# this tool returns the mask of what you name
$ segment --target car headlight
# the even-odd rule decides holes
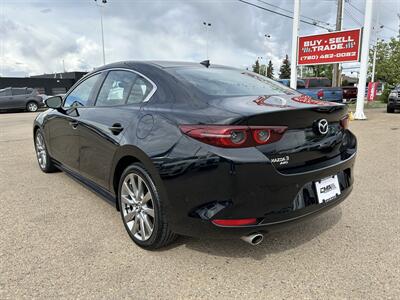
[[[389,95],[389,97],[397,97],[397,93],[398,95],[397,91],[392,91]]]

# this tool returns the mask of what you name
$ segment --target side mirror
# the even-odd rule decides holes
[[[63,100],[61,96],[52,96],[54,97],[50,97],[45,100],[45,103],[47,107],[55,109],[58,109],[62,107],[62,104]]]

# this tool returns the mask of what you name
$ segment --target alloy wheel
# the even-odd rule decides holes
[[[38,108],[37,104],[32,102],[30,103],[29,103],[27,107],[30,112],[36,112]]]
[[[149,239],[153,233],[155,220],[154,206],[152,194],[148,186],[142,177],[138,174],[134,173],[129,173],[124,180],[121,189],[121,208],[123,215],[123,220],[134,237],[141,241],[145,241]]]
[[[41,168],[44,169],[46,168],[47,159],[47,155],[43,137],[41,133],[38,133],[36,136],[36,152],[38,161]]]

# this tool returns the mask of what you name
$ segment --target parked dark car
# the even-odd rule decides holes
[[[400,110],[400,85],[397,85],[390,93],[388,98],[387,109],[387,113],[394,113],[396,109]]]
[[[42,99],[38,94],[37,90],[30,88],[14,88],[8,87],[10,88],[0,89],[0,110],[24,110],[32,112],[36,112],[38,109],[44,105]]]
[[[47,173],[61,168],[117,205],[128,233],[137,245],[149,249],[164,246],[174,240],[177,234],[202,237],[240,236],[252,245],[260,243],[265,233],[321,213],[343,201],[351,193],[353,181],[353,169],[356,153],[356,139],[349,129],[346,105],[314,100],[267,78],[248,71],[208,64],[164,62],[123,62],[104,66],[85,76],[63,97],[53,97],[46,100],[48,107],[52,108],[38,115],[33,124],[35,147],[40,168]]]

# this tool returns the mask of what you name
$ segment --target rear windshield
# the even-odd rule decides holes
[[[267,78],[248,71],[232,69],[214,68],[177,68],[170,71],[182,80],[190,83],[204,93],[211,96],[240,96],[289,94],[294,94],[294,91],[274,81]]]

